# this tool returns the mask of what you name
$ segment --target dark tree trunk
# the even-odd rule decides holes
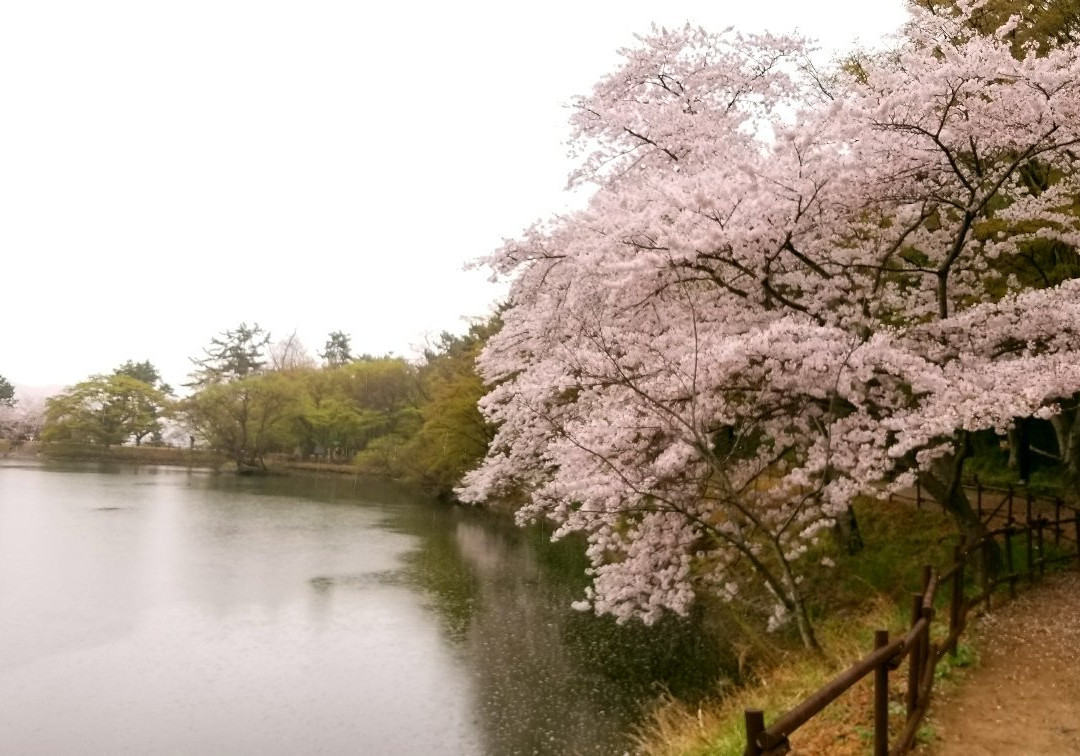
[[[1018,476],[1021,482],[1026,484],[1030,479],[1032,464],[1032,454],[1030,444],[1029,422],[1023,418],[1018,418],[1014,423],[1017,449],[1016,451]]]
[[[1054,429],[1060,458],[1068,483],[1076,493],[1080,493],[1080,410],[1074,409],[1064,411],[1058,415],[1051,418],[1051,423]]]
[[[1018,470],[1020,465],[1019,460],[1019,451],[1020,443],[1018,430],[1014,424],[1007,430],[1008,454],[1008,469],[1013,470]]]
[[[965,431],[958,435],[956,451],[935,460],[928,469],[920,474],[919,481],[923,487],[955,521],[961,536],[961,546],[965,549],[976,549],[986,532],[984,525],[968,499],[962,483],[963,464],[970,452],[969,440]],[[978,576],[985,573],[992,577],[998,570],[1001,560],[1000,549],[993,543],[988,551],[989,561],[984,561],[982,548],[977,549],[976,565]]]
[[[839,545],[849,554],[855,554],[860,552],[864,545],[854,509],[850,504],[846,511],[837,517],[837,521],[834,527],[834,535]]]

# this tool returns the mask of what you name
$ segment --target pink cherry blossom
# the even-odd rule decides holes
[[[537,224],[485,261],[514,280],[502,328],[478,362],[491,388],[481,408],[499,430],[486,460],[462,483],[461,497],[475,502],[518,490],[529,497],[518,518],[553,520],[560,535],[578,531],[587,535],[593,585],[582,604],[623,619],[655,620],[664,610],[685,614],[699,590],[734,598],[743,583],[759,581],[775,599],[771,624],[793,617],[809,645],[813,644],[796,570],[820,568],[820,560],[800,559],[857,495],[881,496],[912,484],[918,474],[954,451],[958,431],[1008,428],[1016,417],[1053,415],[1060,400],[1080,390],[1080,281],[1051,282],[1038,288],[1008,271],[1039,240],[1080,243],[1075,197],[1080,196],[1080,52],[1074,44],[1017,60],[1001,38],[973,36],[962,22],[913,9],[911,22],[890,50],[834,72],[811,72],[803,60],[806,43],[793,37],[655,30],[577,105],[573,123],[581,168],[572,178],[597,187],[586,209]]]

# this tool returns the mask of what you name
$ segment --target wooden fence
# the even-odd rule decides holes
[[[792,734],[866,676],[873,675],[873,753],[877,756],[906,753],[913,747],[917,732],[927,712],[938,662],[947,654],[955,655],[958,640],[966,628],[969,612],[981,607],[990,610],[994,592],[1005,584],[1013,597],[1021,580],[1031,584],[1041,577],[1049,563],[1080,560],[1080,512],[1059,498],[1039,497],[1009,489],[988,488],[975,484],[977,507],[987,530],[981,542],[967,549],[955,547],[950,565],[940,573],[929,566],[923,568],[921,592],[912,595],[910,627],[898,637],[892,639],[888,630],[876,630],[872,651],[766,727],[762,710],[745,710],[746,756],[774,756],[788,752]],[[895,738],[889,738],[889,676],[906,662],[905,722]],[[948,593],[948,622],[945,637],[935,640],[932,631],[936,601]],[[993,564],[997,552],[1004,566],[991,577],[991,569],[980,569],[977,594],[966,596],[966,579],[977,560],[980,566]],[[1058,553],[1049,556],[1046,550],[1048,534],[1052,538]],[[1016,562],[1022,546],[1022,565]],[[921,490],[914,493],[921,505]]]

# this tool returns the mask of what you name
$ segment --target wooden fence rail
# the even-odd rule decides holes
[[[1049,517],[1048,513],[1052,510],[1056,513],[1053,519],[1060,519],[1061,511],[1075,507],[1067,504],[1062,497],[1035,494],[1027,487],[1010,485],[1002,487],[984,485],[976,476],[971,483],[964,486],[965,490],[974,501],[975,508],[981,522],[985,524],[995,521],[1009,520],[1016,521],[1020,519],[1022,508],[1026,519],[1031,519],[1033,512]],[[920,509],[925,502],[930,501],[920,484],[916,483],[909,493],[890,494],[890,501],[907,501],[913,503]]]
[[[966,627],[969,613],[978,607],[990,608],[994,591],[1005,584],[1014,597],[1019,579],[1031,584],[1044,573],[1046,565],[1057,561],[1080,560],[1080,511],[1056,498],[1047,500],[1055,512],[1051,520],[1043,503],[1026,493],[1022,499],[1024,520],[1015,516],[1016,492],[1011,489],[993,489],[1003,495],[985,523],[1004,517],[1005,525],[987,531],[980,543],[967,549],[955,546],[949,567],[940,573],[928,566],[923,568],[921,593],[913,594],[910,627],[902,636],[891,640],[888,630],[877,630],[872,651],[766,727],[763,710],[745,710],[746,756],[776,756],[790,749],[790,736],[866,676],[874,675],[873,750],[875,756],[908,753],[928,710],[937,664],[947,654],[956,654],[958,641]],[[890,746],[889,721],[889,673],[899,669],[907,659],[906,716],[903,727]],[[947,635],[939,642],[934,642],[931,633],[938,590],[946,586],[949,593]],[[1052,532],[1056,547],[1063,541],[1075,541],[1075,552],[1048,557],[1045,550],[1047,529]],[[965,596],[966,575],[975,559],[983,567],[977,595]],[[991,577],[992,554],[998,547],[1004,556],[1004,570]],[[1017,542],[1025,545],[1022,572],[1015,563],[1013,551]],[[979,494],[980,509],[983,499],[984,488]]]

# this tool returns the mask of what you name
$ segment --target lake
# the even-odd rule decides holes
[[[174,753],[179,754],[618,754],[630,747],[627,734],[662,686],[684,693],[703,690],[721,675],[720,653],[695,623],[670,621],[653,628],[621,625],[568,608],[582,590],[585,562],[578,544],[550,544],[542,528],[520,529],[493,513],[429,501],[391,488],[339,476],[254,478],[175,468],[40,465],[0,460],[0,752],[24,754]]]

